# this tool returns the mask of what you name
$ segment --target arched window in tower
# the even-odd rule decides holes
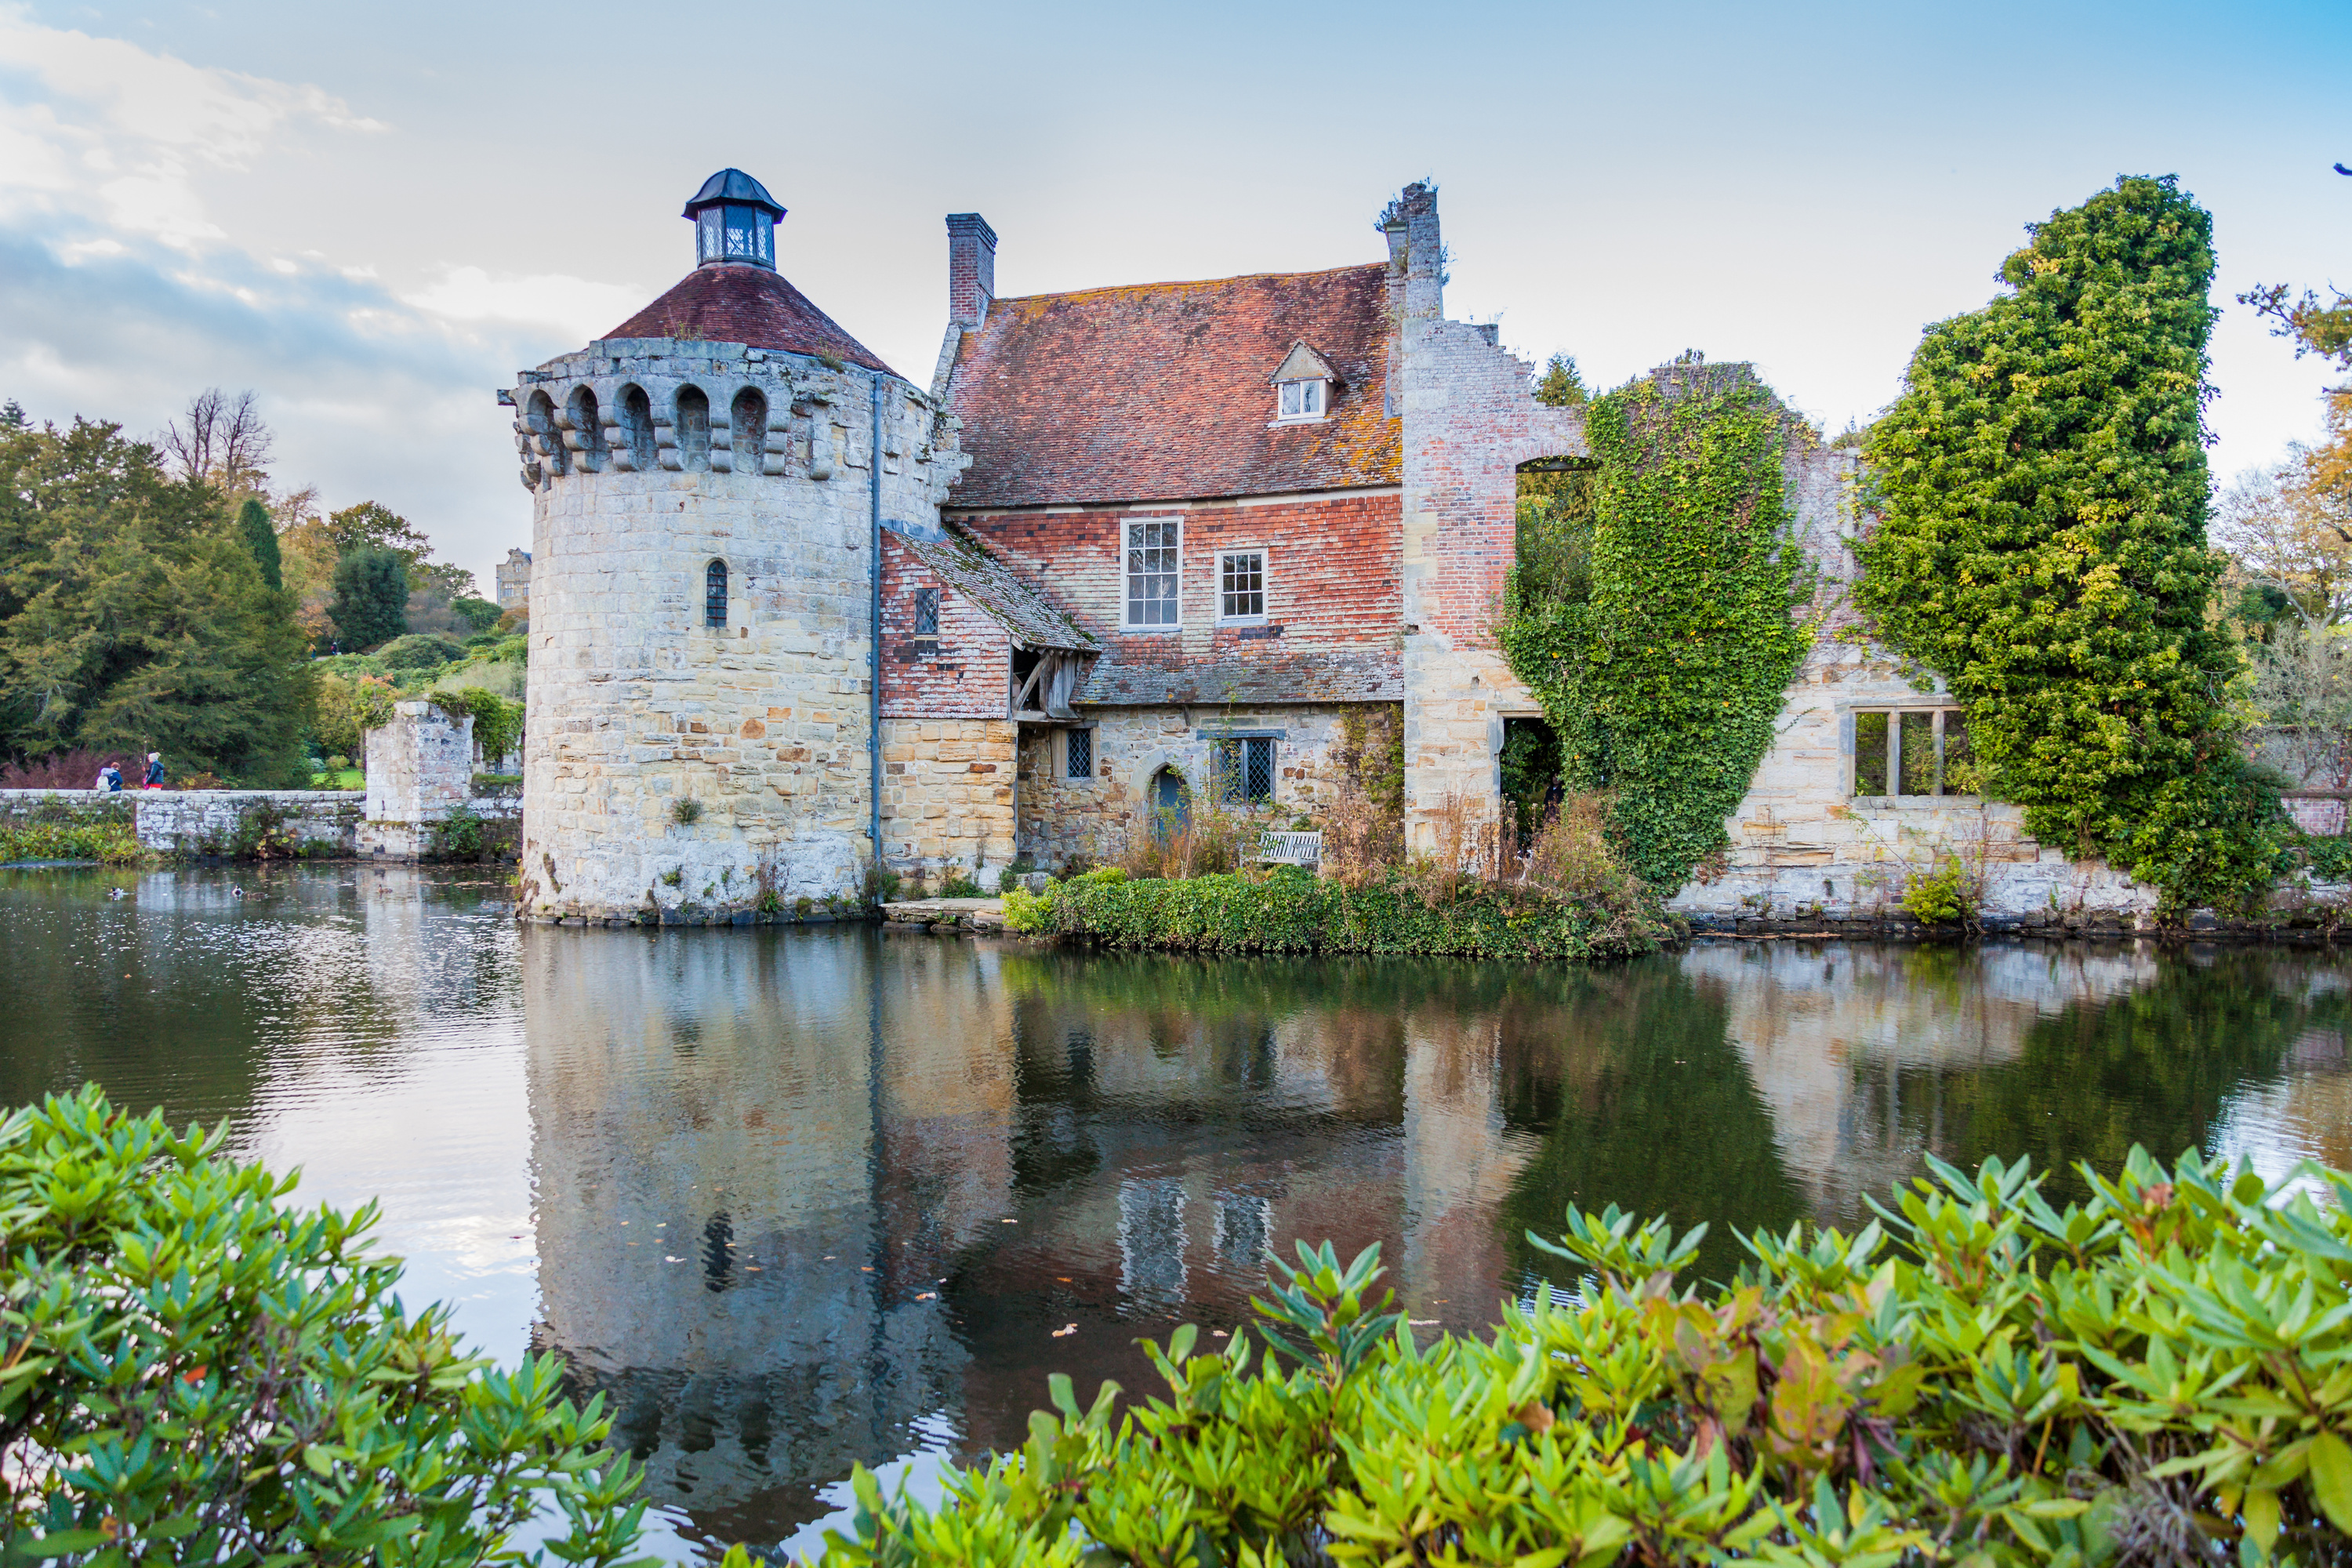
[[[681,468],[700,472],[710,468],[710,409],[709,396],[699,388],[688,384],[677,391],[673,419]]]
[[[729,571],[724,562],[715,559],[709,562],[706,570],[706,600],[705,617],[707,628],[722,629],[728,625]]]
[[[758,475],[764,471],[768,405],[763,394],[753,388],[743,388],[733,399],[730,414],[731,465],[732,471]]]
[[[619,402],[619,425],[636,471],[650,472],[658,467],[656,438],[649,399],[642,388],[631,384],[621,391]]]
[[[525,414],[526,426],[531,437],[534,452],[542,458],[549,472],[559,476],[569,472],[569,453],[562,441],[552,400],[544,390],[533,393],[529,400]]]
[[[586,385],[574,386],[567,401],[566,414],[574,440],[566,444],[578,453],[582,469],[593,472],[602,469],[606,450],[599,405],[593,391]]]

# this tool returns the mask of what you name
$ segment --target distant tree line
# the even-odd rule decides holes
[[[416,630],[458,638],[490,631],[501,617],[463,569],[430,560],[430,541],[405,520],[373,500],[322,515],[314,489],[271,490],[272,437],[250,395],[211,389],[152,439],[127,437],[119,424],[76,417],[68,427],[34,424],[14,400],[0,407],[0,768],[75,749],[163,752],[175,778],[203,773],[250,785],[307,784],[312,773],[306,753],[320,718],[313,655],[369,650]]]

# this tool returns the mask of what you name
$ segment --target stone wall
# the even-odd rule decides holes
[[[1220,732],[1275,734],[1276,741],[1275,799],[1265,816],[1285,826],[1299,816],[1315,816],[1328,806],[1339,782],[1330,753],[1343,738],[1342,721],[1349,710],[1370,711],[1372,704],[1235,708],[1114,709],[1102,710],[1092,724],[1094,775],[1089,781],[1066,778],[1064,731],[1032,725],[1022,735],[1016,792],[1019,808],[1019,848],[1043,868],[1056,868],[1077,858],[1092,864],[1117,860],[1133,836],[1152,831],[1151,779],[1161,768],[1171,768],[1185,779],[1198,803],[1211,776],[1213,737]]]
[[[870,511],[878,484],[884,518],[936,523],[938,500],[962,463],[952,431],[923,394],[882,376],[882,472],[872,471],[874,374],[735,344],[631,340],[599,342],[526,374],[513,393],[534,508],[522,913],[604,917],[678,908],[709,887],[721,908],[749,904],[765,889],[789,901],[856,893],[870,865]],[[713,561],[727,569],[724,625],[706,625],[706,572]],[[708,431],[677,413],[689,386],[708,396]],[[642,397],[646,421],[625,417]]]
[[[934,888],[944,875],[975,872],[983,889],[992,890],[1015,853],[1015,724],[1003,719],[953,718],[883,720],[884,767],[883,832],[886,864],[903,875],[916,875]]]
[[[62,808],[78,819],[94,818],[112,811],[130,810],[141,845],[151,852],[177,856],[248,856],[256,853],[352,855],[365,798],[357,792],[232,790],[126,792],[0,790],[0,816]]]

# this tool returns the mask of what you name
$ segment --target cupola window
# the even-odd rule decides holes
[[[1302,341],[1296,342],[1272,378],[1276,391],[1276,423],[1300,423],[1325,419],[1331,393],[1339,378],[1330,364]]]
[[[731,167],[713,174],[686,205],[683,215],[696,224],[698,265],[730,262],[751,264],[774,268],[773,226],[786,212],[755,178]]]

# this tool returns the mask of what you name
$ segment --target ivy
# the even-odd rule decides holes
[[[1999,269],[2009,293],[1928,330],[1906,373],[1904,391],[1866,438],[1867,503],[1883,520],[1861,547],[1856,597],[1891,647],[1941,673],[1962,705],[1990,792],[2023,806],[2030,833],[2075,854],[2103,856],[2158,889],[2163,909],[2252,906],[2283,868],[2287,831],[2272,790],[2247,773],[2224,696],[2241,660],[2210,605],[2223,561],[2205,544],[2209,489],[2203,423],[2213,266],[2210,217],[2169,178],[2125,177],[2082,206],[2055,213]]]
[[[1538,697],[1558,736],[1565,787],[1612,792],[1612,827],[1634,871],[1662,893],[1680,888],[1702,860],[1727,846],[1727,826],[1771,740],[1773,722],[1809,642],[1791,611],[1809,585],[1800,553],[1790,543],[1781,466],[1801,425],[1747,366],[1678,363],[1590,402],[1586,426],[1597,464],[1585,483],[1554,483],[1522,506],[1519,561],[1511,576],[1500,640],[1515,671]]]
[[[486,758],[496,759],[509,755],[522,734],[525,714],[525,704],[509,700],[477,686],[430,693],[430,700],[452,719],[470,715],[475,721],[473,738]]]

